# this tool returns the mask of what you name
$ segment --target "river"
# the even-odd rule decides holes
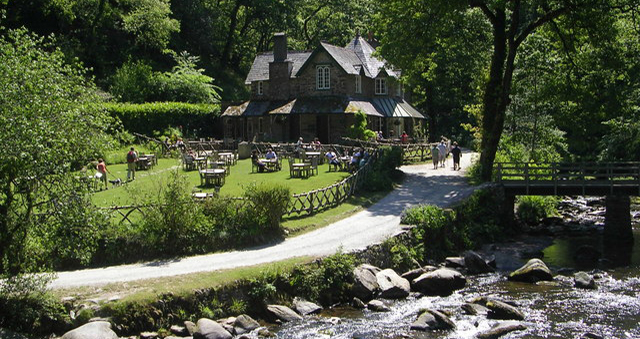
[[[321,315],[308,318],[301,322],[285,324],[278,328],[272,328],[279,338],[381,338],[388,339],[411,338],[474,338],[478,334],[489,329],[499,321],[486,319],[486,316],[470,316],[463,313],[460,306],[477,296],[495,296],[515,303],[526,316],[523,322],[527,329],[506,335],[500,338],[580,338],[588,333],[604,338],[640,338],[640,226],[636,223],[633,230],[636,247],[615,255],[603,254],[617,259],[607,259],[588,264],[577,262],[574,258],[576,251],[584,245],[589,245],[602,251],[600,232],[581,232],[577,235],[567,234],[562,236],[529,238],[540,243],[548,242],[540,256],[556,274],[554,282],[534,284],[519,283],[507,281],[506,275],[519,265],[526,263],[526,258],[515,260],[503,260],[497,255],[498,273],[488,274],[468,277],[467,287],[447,297],[412,297],[391,303],[391,312],[382,313],[339,307],[324,311]],[[410,325],[417,317],[421,309],[435,309],[448,311],[457,328],[446,332],[418,332],[410,330]],[[596,290],[577,289],[573,285],[572,273],[581,269],[595,276],[598,286]],[[493,249],[503,254],[502,258],[509,256],[510,250],[523,244],[513,243],[502,247],[494,245]]]

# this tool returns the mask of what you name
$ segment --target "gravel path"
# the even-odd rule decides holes
[[[322,256],[334,254],[339,249],[348,252],[365,248],[370,245],[379,243],[401,231],[400,222],[400,215],[405,208],[420,203],[437,205],[443,207],[448,206],[469,195],[475,189],[466,183],[463,172],[471,163],[472,154],[464,151],[461,161],[462,171],[453,171],[451,157],[447,162],[447,167],[434,170],[432,164],[404,166],[400,169],[407,174],[403,184],[368,209],[320,229],[292,238],[288,238],[279,244],[243,250],[144,263],[65,272],[58,272],[58,277],[50,284],[50,288],[64,288],[82,286],[94,286],[117,282],[122,282],[234,268],[278,261],[298,256]]]

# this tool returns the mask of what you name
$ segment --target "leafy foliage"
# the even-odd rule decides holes
[[[35,228],[43,224],[49,224],[47,235],[69,231],[82,237],[92,233],[100,219],[90,217],[69,225],[65,224],[81,210],[88,211],[90,206],[85,199],[78,199],[75,192],[78,187],[68,173],[87,159],[101,153],[112,144],[112,140],[105,132],[115,125],[112,119],[101,110],[97,104],[100,100],[93,85],[85,77],[85,72],[79,65],[67,63],[64,55],[49,43],[23,30],[8,31],[7,37],[0,37],[0,87],[4,88],[0,95],[0,138],[12,142],[5,142],[0,158],[0,271],[15,273],[36,270],[45,262],[38,261],[50,254],[52,243],[43,243],[42,232]],[[91,239],[86,246],[81,246],[72,253],[62,250],[71,257],[84,261],[85,255],[79,251],[90,249]]]
[[[348,128],[348,135],[352,138],[363,140],[375,140],[376,136],[375,132],[367,128],[367,115],[362,111],[360,110],[354,114],[354,124]]]
[[[131,132],[135,132],[146,135],[155,135],[157,131],[163,131],[172,127],[178,127],[182,135],[212,135],[213,119],[218,116],[220,112],[220,105],[196,104],[165,102],[154,102],[156,103],[134,104],[118,104],[108,103],[103,106],[111,116],[116,117],[121,120],[124,127]]]
[[[64,330],[69,320],[62,304],[51,294],[47,291],[47,284],[52,280],[53,276],[49,274],[43,274],[39,275],[18,275],[10,277],[0,285],[0,327],[20,332],[34,334],[46,335],[54,331]]]
[[[517,207],[516,214],[519,220],[527,224],[532,225],[537,224],[543,218],[557,214],[557,210],[556,208],[558,201],[558,197],[547,196],[549,197],[541,196],[520,196],[517,200]]]
[[[324,305],[331,305],[337,302],[346,301],[350,291],[353,281],[353,270],[356,264],[355,258],[352,255],[339,252],[316,262],[316,264],[300,266],[295,269],[292,273],[290,283],[295,291],[296,295],[302,296],[311,300],[317,300]]]

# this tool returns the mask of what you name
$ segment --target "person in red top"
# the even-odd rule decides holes
[[[409,137],[407,133],[405,132],[407,131],[403,131],[402,135],[401,136],[401,142],[404,143],[408,143],[408,139]]]
[[[105,190],[108,189],[107,182],[107,172],[111,173],[107,168],[105,163],[103,159],[101,158],[100,158],[96,167],[97,171],[96,176],[100,181],[104,182]]]

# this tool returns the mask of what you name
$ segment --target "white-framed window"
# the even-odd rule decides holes
[[[362,93],[361,78],[361,76],[360,75],[356,75],[355,78],[355,93]]]
[[[386,95],[387,93],[387,87],[386,78],[376,78],[375,81],[375,94],[378,95]]]
[[[398,82],[396,82],[396,96],[399,97],[403,97],[402,92],[403,87],[402,83]]]
[[[330,89],[330,69],[328,65],[324,65],[322,66],[317,66],[316,71],[316,81],[317,87],[315,87],[319,90],[323,90]]]
[[[264,91],[263,93],[263,81],[258,81],[257,86],[257,95],[263,95]]]

